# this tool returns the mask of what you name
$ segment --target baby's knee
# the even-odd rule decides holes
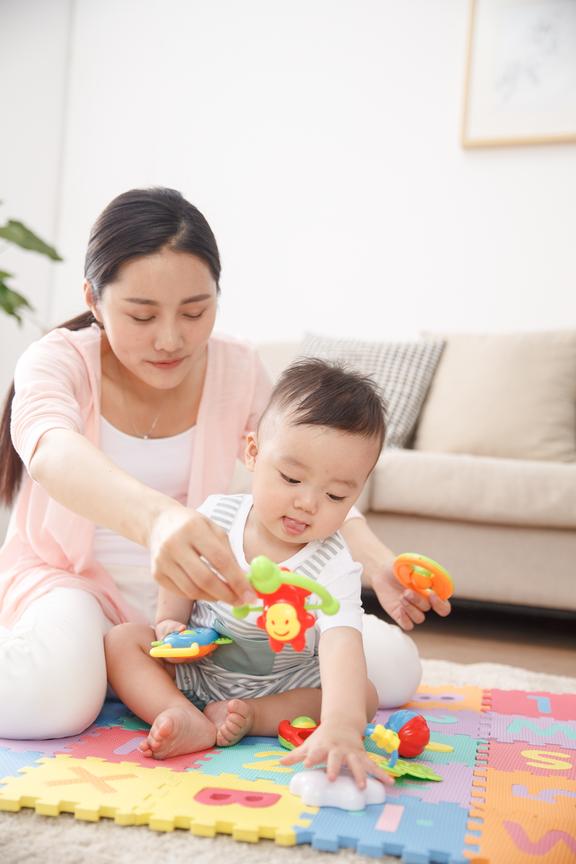
[[[134,648],[148,652],[151,642],[155,636],[154,631],[148,626],[131,623],[124,623],[112,627],[104,637],[105,650],[107,659],[114,658]]]

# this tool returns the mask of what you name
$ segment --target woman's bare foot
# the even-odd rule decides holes
[[[145,756],[161,759],[199,751],[214,746],[216,739],[216,729],[213,723],[208,722],[206,717],[191,705],[189,710],[185,707],[177,706],[169,707],[158,715],[153,723],[146,740],[138,747]]]
[[[254,719],[254,708],[251,702],[238,699],[227,701],[221,701],[208,704],[203,714],[216,726],[216,746],[229,746],[234,744],[250,733]]]

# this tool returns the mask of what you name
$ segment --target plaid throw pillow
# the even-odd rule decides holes
[[[299,354],[305,356],[318,357],[325,360],[338,362],[360,373],[371,377],[380,390],[386,404],[387,430],[385,447],[406,447],[409,443],[444,346],[444,340],[425,340],[418,342],[367,342],[359,340],[335,339],[308,332],[304,337]]]

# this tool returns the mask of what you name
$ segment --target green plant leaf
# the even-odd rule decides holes
[[[13,275],[5,271],[0,271],[0,308],[7,314],[16,318],[20,325],[23,319],[20,312],[23,308],[34,309],[25,297],[9,287],[6,280]]]
[[[24,249],[40,253],[55,261],[59,261],[63,260],[54,247],[46,243],[21,222],[14,220],[9,220],[4,226],[0,227],[0,237]]]

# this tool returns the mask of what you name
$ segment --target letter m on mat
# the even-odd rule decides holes
[[[509,724],[507,728],[508,733],[513,734],[518,740],[522,740],[521,737],[523,731],[528,730],[538,737],[547,739],[548,743],[555,735],[564,736],[567,738],[576,740],[576,728],[567,723],[559,722],[551,722],[545,726],[540,724],[538,720],[533,720],[523,717],[515,717]]]

